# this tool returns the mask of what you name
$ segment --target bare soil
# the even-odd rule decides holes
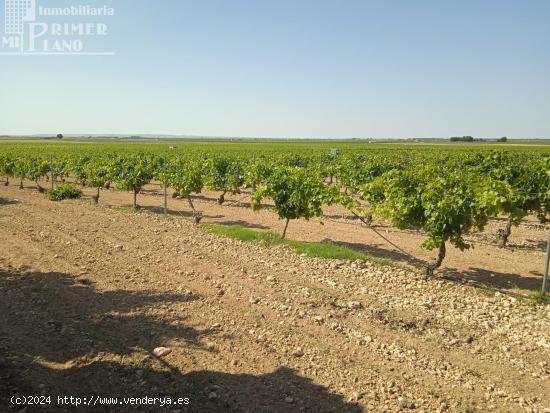
[[[472,249],[461,251],[448,244],[446,258],[439,274],[447,277],[520,293],[527,293],[539,290],[541,286],[548,229],[533,217],[527,217],[520,226],[513,227],[507,248],[497,248],[496,231],[505,226],[505,218],[492,220],[483,233],[473,233],[468,238],[472,245]],[[380,258],[389,258],[395,263],[407,266],[420,266],[436,257],[437,251],[428,251],[420,247],[425,238],[421,231],[405,231],[393,228],[385,222],[375,221],[372,228],[368,228],[341,206],[324,207],[324,217],[320,219],[292,221],[288,227],[287,238],[313,242],[334,242]],[[251,208],[248,190],[236,195],[225,194],[226,201],[222,206],[217,203],[218,193],[206,191],[193,197],[196,208],[203,213],[203,221],[227,225],[240,225],[261,230],[271,230],[282,234],[285,222],[279,219],[268,201],[262,211],[254,212]],[[147,185],[138,198],[139,204],[148,212],[163,213],[163,191],[157,184]],[[114,190],[101,192],[101,203],[106,206],[116,207],[131,204],[131,193]],[[170,190],[168,198],[168,208],[171,215],[191,219],[191,212],[186,200],[172,199]],[[94,194],[94,189],[84,189],[89,197]]]
[[[298,256],[286,248],[268,248],[212,235],[192,223],[186,201],[169,199],[169,216],[159,215],[162,205],[159,187],[151,186],[137,198],[144,213],[128,213],[114,208],[131,202],[131,194],[112,190],[102,192],[98,207],[88,200],[52,202],[30,188],[0,187],[0,411],[20,411],[8,402],[12,394],[129,396],[134,397],[167,395],[190,398],[190,406],[28,407],[26,412],[42,411],[263,412],[383,412],[406,411],[431,412],[550,412],[550,307],[443,278],[468,279],[505,289],[533,291],[540,286],[545,231],[533,221],[513,230],[510,249],[497,249],[491,235],[502,222],[494,222],[490,234],[473,234],[474,250],[462,253],[452,250],[438,278],[427,278],[410,268],[411,258],[337,208],[329,208],[323,226],[315,221],[290,223],[288,238],[312,241],[330,240],[395,260],[397,265],[380,267],[367,263],[326,260]],[[227,196],[227,205],[216,205],[217,194],[206,193],[195,201],[206,222],[232,223],[280,231],[283,224],[272,211],[251,212],[246,195]],[[426,260],[434,254],[418,249],[422,234],[397,231],[377,222],[379,233],[415,257]],[[161,357],[153,355],[154,348],[169,347],[172,353]]]

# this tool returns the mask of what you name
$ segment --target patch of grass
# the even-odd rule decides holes
[[[540,290],[539,292],[531,294],[529,297],[530,299],[539,304],[550,304],[550,293],[544,293]]]
[[[272,232],[266,231],[257,231],[237,225],[226,226],[213,224],[209,224],[204,227],[210,232],[216,234],[243,241],[250,241],[259,242],[264,245],[269,246],[277,245],[283,243],[283,241],[280,236]]]
[[[47,198],[52,201],[59,201],[67,199],[77,199],[82,197],[82,191],[73,185],[66,183],[56,187],[55,189],[51,189],[46,192]]]
[[[237,225],[227,226],[213,224],[209,224],[204,227],[210,232],[216,234],[247,242],[258,242],[265,246],[286,245],[290,247],[298,254],[304,254],[310,257],[316,257],[328,259],[362,260],[371,262],[380,265],[390,265],[390,260],[376,258],[364,253],[356,251],[346,247],[337,245],[331,243],[309,242],[282,239],[278,234],[268,231],[258,231]]]
[[[112,209],[119,212],[128,213],[140,213],[143,211],[139,208],[134,208],[133,206],[127,205],[121,205],[123,206],[119,206]]]

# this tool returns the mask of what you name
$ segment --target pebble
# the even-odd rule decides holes
[[[173,351],[169,348],[165,347],[158,347],[153,350],[153,354],[158,357],[162,357],[167,355],[171,353]]]
[[[399,407],[402,409],[415,409],[415,405],[414,402],[404,398],[400,398],[399,401]]]
[[[315,316],[314,319],[317,323],[322,324],[324,322],[324,318],[321,316]]]
[[[300,357],[304,356],[304,352],[302,348],[298,347],[292,353],[293,356],[296,357]]]

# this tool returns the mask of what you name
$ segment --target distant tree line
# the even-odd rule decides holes
[[[479,138],[475,138],[471,136],[463,136],[459,137],[451,137],[450,140],[452,142],[479,142],[492,141],[494,140]],[[506,137],[502,137],[493,141],[500,142],[507,142],[508,138]]]
[[[474,142],[474,138],[471,136],[463,136],[461,137],[451,137],[450,140],[452,142]]]

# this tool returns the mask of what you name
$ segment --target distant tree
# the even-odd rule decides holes
[[[475,139],[471,136],[464,136],[460,137],[451,137],[450,140],[452,142],[473,142],[474,140]]]
[[[63,139],[63,134],[57,134],[56,138],[57,136],[57,139]]]
[[[498,142],[507,142],[508,138],[506,137],[500,137],[502,138],[498,139]]]

